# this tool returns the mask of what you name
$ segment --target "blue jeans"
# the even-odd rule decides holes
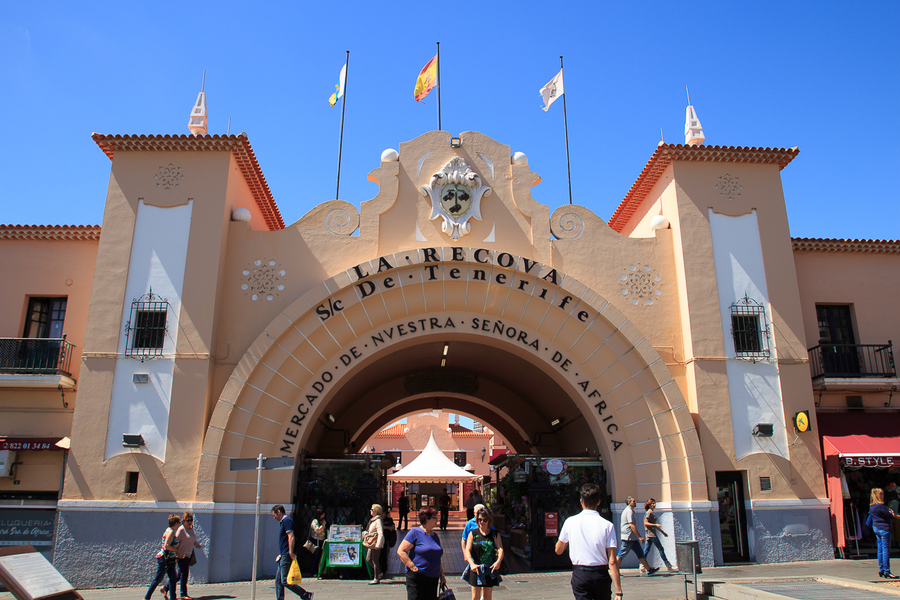
[[[168,564],[164,557],[157,557],[158,569],[149,587],[145,596],[145,600],[150,600],[151,596],[158,585],[167,574],[169,579],[169,590],[170,600],[176,600],[176,590],[175,590],[177,579],[175,562]]]
[[[619,549],[616,557],[623,557],[629,552],[633,550],[639,559],[645,558],[645,554],[640,544],[639,540],[635,539],[636,540],[621,540]]]
[[[289,554],[282,554],[278,564],[278,568],[275,579],[276,600],[284,600],[284,588],[288,589],[305,600],[307,600],[312,595],[299,585],[288,585],[286,582],[292,561]],[[173,595],[172,600],[175,600]]]
[[[879,572],[890,573],[890,556],[891,534],[890,529],[884,530],[873,528],[877,538],[877,552]]]
[[[645,540],[646,540],[643,548],[643,552],[645,556],[649,558],[649,554],[652,546],[656,547],[662,560],[667,566],[670,564],[667,558],[663,548],[661,542],[658,537],[646,537]]]

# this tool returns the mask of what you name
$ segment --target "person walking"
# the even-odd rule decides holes
[[[479,594],[483,600],[492,600],[492,588],[500,584],[501,578],[499,572],[500,566],[503,560],[504,551],[499,533],[492,525],[493,518],[490,512],[485,509],[480,509],[476,514],[477,528],[469,533],[464,551],[464,557],[470,568],[468,574],[467,581],[472,587],[472,600],[479,600]]]
[[[366,560],[372,569],[374,574],[374,578],[369,584],[371,585],[380,583],[382,572],[380,568],[380,562],[379,558],[385,541],[382,518],[383,510],[379,504],[373,504],[370,510],[371,517],[368,523],[364,539],[364,545],[367,549]]]
[[[900,517],[884,504],[884,492],[882,488],[875,488],[871,490],[869,511],[871,522],[871,526],[877,537],[877,555],[879,571],[879,577],[891,579],[896,579],[900,577],[891,573],[890,566],[891,524],[894,519]]]
[[[466,544],[470,532],[478,528],[477,519],[474,517],[466,522],[461,539],[461,543],[463,555],[465,555]],[[487,509],[483,504],[478,504],[473,507],[473,510],[476,515],[479,511]],[[492,524],[490,528],[494,528]]]
[[[599,485],[592,483],[584,483],[580,490],[580,501],[583,511],[566,519],[562,526],[555,548],[556,554],[562,555],[568,547],[570,560],[573,564],[571,585],[574,597],[578,600],[611,600],[613,585],[616,590],[616,600],[621,600],[623,596],[620,574],[616,557],[617,538],[613,524],[601,516],[598,511],[601,495]]]
[[[176,531],[175,534],[177,541],[177,571],[176,582],[180,582],[181,591],[180,596],[180,600],[192,600],[187,591],[187,586],[190,566],[196,563],[194,556],[194,552],[195,548],[199,549],[202,546],[197,542],[195,533],[193,527],[194,518],[192,513],[188,512],[184,512],[181,519],[181,524]],[[162,587],[164,594],[168,592],[169,584],[166,584]]]
[[[314,594],[295,584],[287,584],[287,578],[292,562],[296,559],[294,526],[292,519],[286,515],[283,505],[276,505],[272,509],[273,518],[279,522],[279,556],[275,559],[278,563],[275,580],[276,600],[284,600],[284,588],[288,589],[305,600],[312,600]]]
[[[646,541],[643,548],[643,552],[649,564],[649,554],[652,547],[655,547],[668,570],[672,571],[676,570],[668,560],[657,534],[661,533],[664,537],[668,537],[668,535],[657,522],[657,518],[654,511],[656,506],[656,500],[651,497],[645,504],[645,511],[644,522]]]
[[[418,513],[420,526],[410,530],[398,549],[397,555],[406,567],[407,600],[436,600],[439,586],[446,587],[446,581],[441,562],[443,551],[438,534],[432,531],[438,522],[437,511],[431,507],[424,507]]]
[[[405,491],[404,491],[398,500],[398,511],[399,517],[397,525],[398,529],[409,529],[408,520],[408,515],[410,511],[409,499]]]
[[[465,501],[464,505],[466,510],[467,520],[472,520],[475,515],[475,507],[477,503],[475,499],[474,491],[470,491]]]
[[[626,497],[626,507],[623,511],[621,517],[621,544],[616,557],[617,566],[621,566],[624,556],[633,550],[641,563],[646,570],[648,575],[652,575],[657,572],[660,568],[651,568],[646,559],[641,545],[645,540],[638,532],[635,521],[634,509],[636,505],[636,500],[631,496]]]
[[[451,504],[451,498],[447,492],[447,488],[443,488],[443,493],[439,498],[438,502],[440,513],[440,530],[446,530],[448,526],[450,502]]]
[[[168,518],[168,526],[162,537],[162,545],[160,551],[156,553],[157,571],[145,595],[145,600],[150,600],[155,589],[166,575],[168,575],[170,600],[175,600],[176,596],[175,588],[177,579],[176,564],[178,552],[177,548],[178,542],[174,531],[180,523],[180,518],[175,514],[170,514]]]

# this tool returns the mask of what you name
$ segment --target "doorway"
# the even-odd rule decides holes
[[[749,552],[747,538],[747,526],[744,499],[744,484],[743,471],[730,471],[728,472],[716,472],[716,481],[720,531],[723,559],[724,563],[749,562]]]

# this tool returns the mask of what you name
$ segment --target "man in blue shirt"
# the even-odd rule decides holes
[[[286,582],[291,563],[297,558],[294,552],[295,542],[294,527],[292,519],[285,514],[285,508],[281,505],[277,505],[272,508],[273,518],[280,523],[279,540],[279,557],[277,558],[278,566],[275,579],[276,600],[284,600],[284,588],[289,589],[303,600],[312,600],[314,594],[295,584],[289,586]]]

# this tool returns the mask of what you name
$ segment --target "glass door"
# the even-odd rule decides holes
[[[746,517],[744,502],[744,496],[743,473],[735,470],[735,472],[716,472],[716,479],[721,541],[724,563],[749,562]]]

